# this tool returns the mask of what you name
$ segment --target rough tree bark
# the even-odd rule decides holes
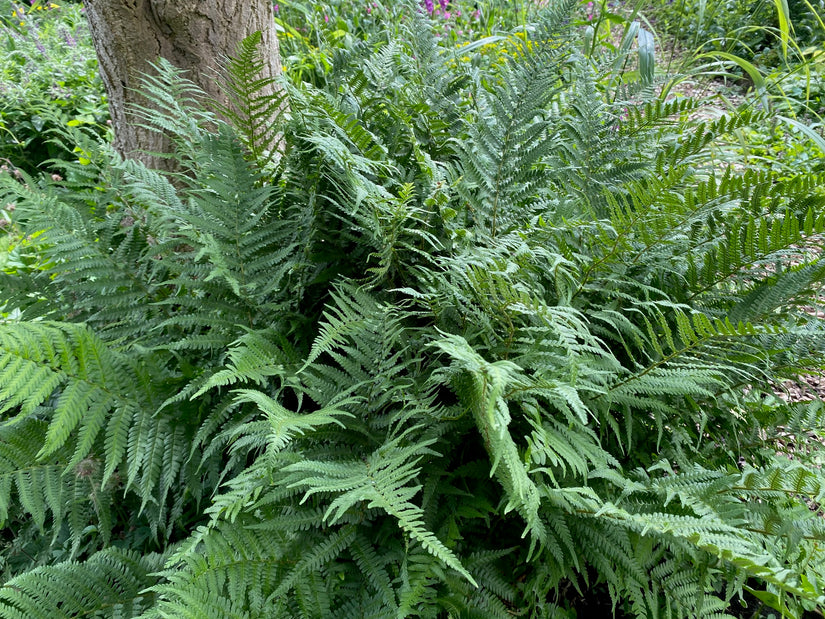
[[[146,152],[168,152],[168,144],[162,135],[138,126],[129,112],[131,104],[145,104],[136,91],[141,75],[151,71],[150,63],[162,56],[177,67],[187,71],[187,77],[222,104],[226,101],[215,80],[221,59],[235,53],[238,43],[256,31],[262,31],[262,46],[267,62],[266,77],[279,75],[281,67],[271,0],[83,0],[100,67],[100,71],[107,94],[115,137],[114,146],[121,155],[142,160],[151,167],[166,168],[168,160],[150,156]]]

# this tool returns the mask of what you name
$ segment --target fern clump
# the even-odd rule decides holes
[[[193,85],[166,63],[147,85],[146,122],[171,135],[179,172],[164,175],[93,145],[82,135],[84,164],[64,162],[66,183],[6,175],[2,199],[16,204],[14,223],[36,248],[36,258],[3,274],[0,329],[0,557],[0,617],[511,617],[562,617],[602,594],[620,617],[729,617],[755,600],[790,617],[825,604],[821,457],[811,448],[823,431],[822,403],[789,403],[774,395],[783,381],[822,370],[825,330],[813,307],[825,273],[820,250],[825,230],[823,179],[720,171],[708,146],[723,132],[763,120],[758,113],[733,114],[705,126],[682,120],[691,103],[608,99],[566,21],[570,3],[547,16],[492,75],[465,73],[442,54],[420,15],[401,41],[342,54],[325,90],[284,82],[275,98],[262,98],[256,37],[250,38],[229,65],[232,108],[215,113],[199,108]],[[800,445],[791,458],[774,433],[779,426]]]

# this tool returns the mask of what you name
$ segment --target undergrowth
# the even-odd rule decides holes
[[[484,74],[444,56],[422,16],[416,16],[398,40],[341,54],[325,88],[282,83],[291,112],[280,113],[275,133],[266,122],[282,102],[259,97],[257,38],[240,48],[229,82],[237,106],[227,122],[197,106],[196,88],[165,62],[145,85],[148,120],[173,137],[180,173],[165,175],[119,158],[80,127],[64,137],[81,147],[83,162],[63,162],[62,183],[13,173],[2,176],[2,201],[14,205],[7,228],[21,258],[0,272],[0,617],[342,617],[568,617],[585,606],[590,591],[606,591],[617,615],[640,617],[731,617],[747,598],[790,618],[823,604],[823,478],[815,455],[785,456],[774,438],[777,426],[803,441],[823,431],[822,403],[789,404],[773,396],[782,381],[822,369],[825,329],[812,312],[825,270],[820,254],[824,224],[822,178],[720,168],[710,153],[717,136],[766,121],[760,112],[737,113],[707,124],[689,123],[695,101],[663,102],[642,82],[606,95],[568,20],[570,1],[513,42],[513,54]]]

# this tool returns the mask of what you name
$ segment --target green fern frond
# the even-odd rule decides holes
[[[330,424],[336,424],[343,428],[344,424],[337,417],[354,417],[346,408],[357,404],[358,400],[353,398],[344,399],[321,409],[305,414],[296,414],[289,411],[273,399],[258,391],[246,389],[235,390],[235,403],[252,402],[265,414],[270,428],[267,439],[267,447],[274,452],[281,450],[288,444],[294,435],[311,431],[320,426]],[[237,432],[244,432],[243,428],[239,428]]]
[[[163,555],[141,555],[137,553],[110,548],[96,553],[84,562],[65,562],[50,566],[36,568],[12,579],[0,586],[0,617],[11,619],[59,619],[90,615],[109,618],[134,617],[151,607],[154,602],[154,594],[144,591],[158,580],[154,574],[163,564]]]
[[[145,618],[198,617],[253,617],[262,619],[266,617],[289,617],[282,600],[273,600],[272,594],[275,584],[281,581],[295,561],[295,557],[279,556],[279,551],[289,550],[289,541],[281,536],[264,538],[253,530],[225,525],[200,537],[197,545],[192,545],[190,552],[178,555],[162,574],[165,578],[150,590],[159,600],[151,611],[145,614]]]
[[[24,515],[29,516],[39,531],[51,530],[53,545],[56,541],[64,524],[68,522],[71,529],[73,552],[78,549],[85,527],[96,521],[103,540],[109,540],[111,531],[111,515],[110,511],[111,489],[103,487],[99,463],[93,458],[83,460],[70,470],[57,458],[41,459],[37,457],[48,425],[44,422],[29,418],[12,425],[0,428],[0,526],[4,526]],[[46,526],[46,517],[50,515],[50,524]],[[71,455],[64,450],[63,456]]]
[[[539,515],[540,491],[528,473],[508,428],[511,421],[511,416],[503,396],[505,388],[521,383],[517,366],[507,361],[489,363],[470,347],[466,340],[459,336],[448,335],[433,344],[453,359],[453,365],[440,373],[439,380],[447,381],[455,374],[456,380],[454,387],[472,413],[492,462],[490,475],[495,475],[504,488],[508,499],[506,510],[515,508],[527,524],[527,530],[536,541],[542,541],[546,536],[545,526]],[[468,381],[461,380],[464,372],[470,376]]]
[[[337,495],[328,507],[324,517],[334,524],[358,503],[367,502],[367,509],[378,508],[398,519],[398,525],[426,550],[475,584],[474,580],[451,550],[424,526],[421,508],[410,501],[421,488],[406,484],[418,474],[417,464],[424,455],[437,455],[427,448],[434,443],[434,439],[403,445],[403,434],[384,445],[361,461],[327,463],[318,461],[304,461],[289,465],[285,469],[290,475],[289,487],[306,488],[303,501],[317,493]]]
[[[152,65],[153,73],[144,75],[140,83],[142,92],[150,103],[145,106],[135,106],[131,111],[144,127],[167,135],[180,147],[199,142],[206,134],[205,127],[212,125],[217,121],[215,114],[204,110],[205,94],[193,82],[185,78],[183,71],[175,67],[166,58],[159,58],[158,62]],[[161,156],[172,157],[172,154],[160,153]],[[187,156],[181,152],[182,158]]]
[[[0,378],[2,413],[20,408],[12,420],[26,417],[53,397],[51,419],[38,457],[45,458],[65,446],[71,435],[77,432],[75,451],[67,467],[72,467],[89,455],[100,432],[106,427],[108,436],[114,439],[123,432],[115,421],[106,419],[113,410],[121,412],[112,419],[133,414],[146,402],[146,395],[134,389],[136,381],[130,377],[132,370],[129,360],[107,346],[82,324],[37,322],[0,325],[0,350],[3,354]],[[125,445],[110,439],[106,444],[107,478],[124,453]]]
[[[265,62],[260,48],[262,36],[260,32],[256,32],[241,41],[234,55],[226,63],[223,89],[230,102],[230,107],[219,107],[223,116],[229,119],[238,132],[241,140],[261,169],[268,169],[277,159],[283,149],[284,141],[282,135],[284,124],[281,118],[288,110],[287,90],[278,84],[276,78],[264,75]]]

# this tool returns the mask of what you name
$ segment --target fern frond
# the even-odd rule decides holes
[[[441,381],[457,374],[458,381],[454,386],[462,399],[466,399],[466,405],[472,412],[485,446],[492,460],[491,475],[495,475],[504,488],[508,499],[506,510],[515,508],[528,525],[526,529],[536,541],[542,541],[546,536],[545,526],[539,515],[540,493],[536,484],[529,476],[508,428],[511,418],[507,405],[503,397],[505,388],[514,384],[519,385],[518,367],[507,361],[488,362],[470,347],[466,340],[459,336],[448,335],[433,344],[453,359],[453,366],[441,372]],[[461,382],[464,371],[469,375],[469,381]]]
[[[253,402],[266,416],[270,429],[267,439],[267,447],[274,452],[281,450],[288,444],[294,435],[311,431],[320,426],[331,424],[336,424],[341,427],[345,427],[339,417],[353,417],[354,415],[344,409],[357,403],[355,398],[344,399],[321,409],[305,414],[296,414],[289,411],[273,399],[259,391],[246,389],[235,390],[236,395],[235,403]],[[236,432],[244,432],[244,428],[240,427]]]
[[[146,395],[136,391],[130,361],[107,346],[82,324],[40,322],[0,324],[0,350],[3,354],[0,383],[3,413],[20,408],[13,420],[27,417],[51,397],[55,397],[49,425],[38,457],[45,458],[62,448],[74,432],[78,433],[74,454],[67,466],[72,467],[89,455],[100,432],[106,426],[109,436],[117,436],[122,431],[107,418],[111,411],[122,411],[115,418],[134,414],[146,400]],[[126,447],[113,439],[106,446],[107,478],[124,453]]]
[[[96,520],[102,539],[108,540],[111,534],[110,489],[103,487],[99,463],[92,458],[83,460],[68,472],[64,463],[57,458],[42,459],[38,457],[47,428],[46,422],[28,418],[13,425],[0,427],[0,527],[24,515],[29,516],[39,531],[51,530],[54,545],[66,521],[70,524],[73,552],[78,549],[85,527]],[[50,515],[50,524],[46,526],[46,517]],[[63,456],[71,455],[64,450]]]
[[[284,145],[282,134],[285,123],[280,118],[288,112],[287,90],[279,84],[276,78],[264,75],[265,63],[261,49],[262,33],[256,32],[241,41],[235,53],[226,63],[222,85],[230,103],[229,107],[223,106],[219,108],[222,115],[230,120],[239,133],[239,137],[261,169],[267,170],[279,157]]]
[[[361,502],[367,502],[367,509],[378,508],[398,519],[398,525],[426,550],[475,584],[474,580],[452,552],[424,526],[421,508],[410,501],[421,488],[406,484],[418,474],[417,463],[426,454],[434,455],[428,448],[435,440],[421,441],[403,446],[403,434],[384,445],[361,461],[327,463],[316,461],[299,462],[288,466],[285,470],[290,474],[290,487],[306,488],[303,501],[317,493],[337,495],[328,507],[324,517],[334,523],[343,517],[346,512]]]
[[[108,617],[114,619],[127,616],[134,617],[152,606],[154,599],[153,593],[144,591],[158,580],[154,574],[163,564],[163,555],[150,555],[142,556],[137,553],[110,548],[96,553],[84,562],[67,562],[45,567],[39,567],[18,576],[0,586],[0,617],[11,619],[60,619],[92,614],[98,617]]]

